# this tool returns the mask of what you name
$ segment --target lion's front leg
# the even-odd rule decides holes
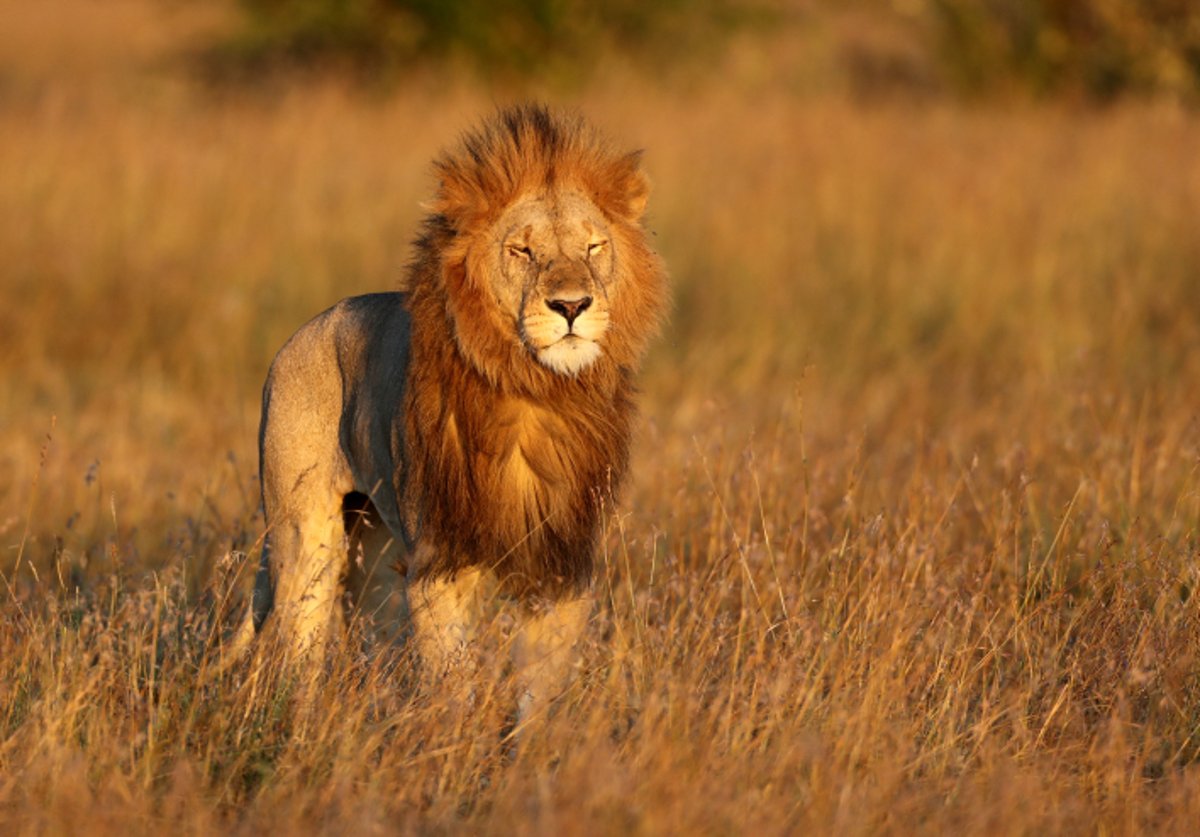
[[[469,681],[477,666],[475,645],[481,608],[480,594],[481,570],[469,567],[450,577],[423,577],[409,583],[408,595],[413,637],[421,662],[425,679],[431,683],[446,679],[457,682],[452,690],[469,688]]]
[[[527,607],[513,646],[513,662],[518,684],[518,721],[524,722],[565,689],[574,658],[575,646],[587,623],[591,608],[591,600],[586,596]]]

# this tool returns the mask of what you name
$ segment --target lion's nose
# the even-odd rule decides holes
[[[561,299],[555,299],[547,301],[547,306],[552,310],[558,313],[566,319],[570,329],[575,319],[592,304],[593,299],[589,295],[580,298],[571,300]]]

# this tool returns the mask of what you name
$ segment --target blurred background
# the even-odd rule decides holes
[[[784,451],[767,475],[784,510],[802,471],[801,442],[818,452],[835,506],[849,481],[879,508],[891,507],[929,439],[961,459],[1053,469],[1150,430],[1175,444],[1157,473],[1166,494],[1186,483],[1195,387],[1200,329],[1200,123],[1200,6],[1188,0],[711,0],[593,3],[576,0],[45,0],[0,0],[0,538],[44,573],[88,575],[102,558],[145,569],[185,562],[190,584],[202,583],[215,557],[258,540],[255,436],[261,380],[274,351],[298,325],[342,296],[396,286],[431,183],[429,158],[497,104],[529,96],[580,109],[624,145],[642,148],[655,187],[649,224],[674,276],[675,313],[647,368],[644,442],[666,468],[643,470],[631,489],[652,528],[705,478],[688,470],[700,455],[739,457],[766,435]],[[1047,509],[1070,498],[1076,481],[1045,479]],[[1112,481],[1135,501],[1150,489],[1123,470]],[[1097,473],[1129,463],[1098,460]]]
[[[590,3],[583,0],[445,0],[241,0],[233,29],[204,49],[214,76],[260,82],[264,71],[340,68],[369,84],[387,86],[423,68],[456,66],[493,85],[498,77],[516,83],[533,79],[557,86],[578,85],[602,76],[617,61],[650,79],[672,71],[688,72],[696,81],[727,73],[730,50],[739,55],[745,72],[755,71],[795,93],[847,93],[862,97],[898,95],[974,97],[1000,94],[1067,95],[1105,102],[1129,94],[1161,94],[1194,99],[1200,79],[1200,9],[1187,0],[787,0],[667,0],[657,3],[632,2]]]

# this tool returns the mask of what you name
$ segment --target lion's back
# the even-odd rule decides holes
[[[259,443],[264,493],[274,489],[290,490],[290,483],[317,463],[333,482],[352,482],[355,490],[374,496],[381,491],[387,496],[375,498],[395,508],[392,480],[398,447],[396,434],[403,431],[402,406],[407,373],[411,327],[404,294],[394,292],[370,294],[343,299],[302,326],[282,347],[271,364],[264,389]]]

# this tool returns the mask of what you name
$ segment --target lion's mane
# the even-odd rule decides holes
[[[492,568],[506,588],[522,595],[558,596],[586,585],[591,577],[602,501],[620,482],[627,468],[634,406],[633,373],[666,308],[666,275],[661,261],[649,246],[641,222],[648,189],[637,154],[617,153],[578,118],[556,114],[538,105],[507,108],[434,163],[440,184],[405,277],[412,325],[409,377],[404,406],[404,471],[396,481],[402,504],[419,537],[439,545],[422,573],[451,576],[482,556],[495,556]],[[505,208],[526,195],[551,194],[566,187],[587,195],[610,224],[623,277],[622,292],[612,300],[611,323],[600,359],[574,377],[555,374],[510,338],[513,326],[491,304],[485,282],[484,235]],[[522,492],[505,475],[504,463],[516,445],[534,479]]]

